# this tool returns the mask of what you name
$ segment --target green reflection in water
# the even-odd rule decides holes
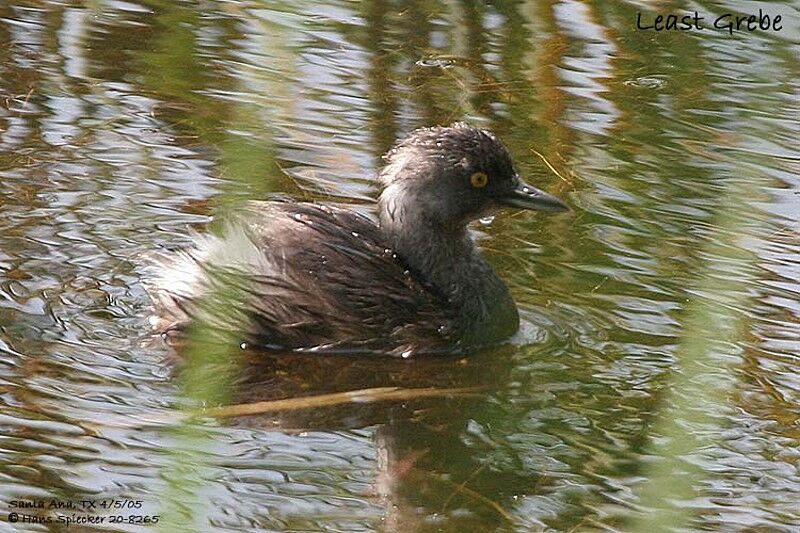
[[[712,235],[701,253],[706,259],[696,281],[688,290],[690,297],[685,309],[680,342],[677,347],[676,367],[665,387],[656,421],[651,430],[653,442],[648,448],[651,455],[642,472],[647,481],[641,489],[638,503],[645,511],[633,522],[630,532],[674,531],[685,527],[696,518],[680,504],[693,498],[707,475],[700,461],[704,453],[719,445],[718,437],[724,426],[724,415],[730,411],[729,399],[736,381],[732,367],[741,361],[735,353],[752,326],[747,316],[752,304],[752,296],[749,290],[755,278],[756,255],[746,246],[753,241],[753,228],[761,226],[765,220],[758,210],[747,207],[748,199],[757,196],[762,182],[757,174],[749,174],[732,183],[720,197]]]
[[[248,98],[248,94],[279,95],[290,98],[285,80],[256,71],[242,76],[258,84],[254,86],[236,86],[232,80],[220,88],[201,58],[197,34],[202,25],[199,11],[169,2],[151,3],[157,12],[156,23],[159,34],[154,40],[154,50],[141,54],[143,86],[165,100],[186,102],[191,110],[182,126],[198,136],[201,143],[218,148],[221,175],[226,179],[226,188],[214,199],[217,206],[232,209],[244,198],[261,197],[275,189],[275,177],[279,172],[269,128],[270,120],[291,120],[284,116],[268,116],[271,109],[264,101]],[[200,497],[210,452],[214,443],[213,436],[191,415],[200,407],[223,405],[230,402],[233,379],[239,370],[240,338],[211,331],[198,320],[189,331],[186,345],[180,350],[183,361],[178,380],[186,410],[183,420],[172,432],[171,465],[164,473],[168,489],[162,494],[159,531],[196,531],[207,520]],[[278,60],[282,72],[289,73],[292,54],[284,45],[281,25],[261,21],[260,34],[271,57]],[[231,332],[237,331],[235,314],[229,311],[235,309],[240,297],[235,291],[221,289],[207,295],[211,313],[231,315]],[[218,98],[232,93],[242,96],[222,102],[210,100],[210,93]],[[230,33],[224,41],[243,37],[237,29],[225,26]]]

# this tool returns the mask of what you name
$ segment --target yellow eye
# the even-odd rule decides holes
[[[476,188],[482,188],[486,186],[488,182],[488,175],[482,172],[476,172],[471,175],[470,180],[471,185]]]

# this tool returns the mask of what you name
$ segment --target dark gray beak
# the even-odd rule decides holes
[[[569,207],[566,204],[556,197],[539,189],[529,185],[519,179],[515,188],[498,197],[497,201],[503,205],[525,209],[550,212],[559,212],[568,211]]]

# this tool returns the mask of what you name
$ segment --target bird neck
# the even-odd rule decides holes
[[[515,332],[518,325],[517,310],[505,284],[478,251],[464,224],[448,226],[442,223],[434,216],[429,216],[416,204],[404,202],[395,195],[382,195],[379,201],[380,226],[402,263],[455,308],[465,324],[472,324],[475,333],[499,337]],[[488,334],[487,329],[495,330]]]
[[[472,285],[476,277],[476,270],[484,270],[487,265],[475,247],[465,228],[445,228],[429,220],[421,219],[410,220],[406,219],[399,225],[384,226],[394,251],[408,268],[436,289],[437,293],[451,300],[458,300],[458,288]]]
[[[390,187],[384,191],[379,200],[379,211],[380,225],[394,251],[405,265],[439,293],[449,299],[453,298],[453,288],[468,285],[473,278],[471,271],[485,262],[477,251],[465,225],[461,224],[447,225],[441,222],[433,211],[406,190],[394,190]]]

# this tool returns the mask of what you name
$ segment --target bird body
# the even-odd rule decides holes
[[[173,334],[184,331],[193,322],[219,331],[240,332],[242,340],[265,348],[341,353],[383,353],[402,356],[463,351],[506,338],[518,330],[518,311],[505,284],[477,250],[467,230],[467,222],[497,208],[501,200],[524,203],[552,210],[564,207],[557,199],[520,182],[505,148],[491,133],[462,124],[418,130],[390,152],[380,178],[383,189],[378,202],[379,224],[352,210],[321,204],[280,201],[249,201],[235,215],[227,218],[220,234],[197,236],[193,247],[177,252],[156,254],[151,261],[152,276],[144,282],[154,304],[154,324],[158,332]]]

